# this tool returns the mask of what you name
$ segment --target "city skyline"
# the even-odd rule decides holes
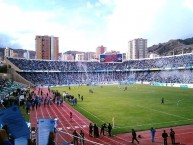
[[[1,28],[0,33],[0,47],[8,47],[25,49],[30,50],[35,50],[35,35],[52,35],[59,38],[59,52],[64,52],[69,50],[86,51],[95,51],[96,48],[101,45],[107,47],[107,50],[115,50],[123,52],[128,51],[128,42],[133,39],[140,38],[147,39],[147,43],[148,47],[154,44],[165,42],[171,39],[181,39],[188,38],[193,36],[193,31],[192,27],[193,21],[193,0],[145,0],[147,1],[139,0],[77,0],[74,3],[69,0],[49,0],[51,1],[43,0],[39,1],[35,0],[24,1],[20,0],[0,0],[0,15],[3,19],[0,25]]]

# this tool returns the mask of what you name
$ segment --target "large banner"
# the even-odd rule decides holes
[[[38,122],[38,145],[47,145],[48,143],[49,134],[50,132],[54,132],[55,120],[50,118],[42,118],[44,119],[39,119]]]
[[[107,63],[121,62],[122,62],[123,56],[122,58],[122,54],[101,54],[100,57],[100,62]]]

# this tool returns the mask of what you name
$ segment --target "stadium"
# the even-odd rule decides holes
[[[193,144],[191,137],[193,130],[191,125],[193,120],[192,108],[193,98],[192,94],[193,82],[193,75],[192,71],[193,65],[193,54],[186,54],[162,57],[150,59],[127,60],[119,63],[103,63],[96,61],[64,61],[42,60],[22,59],[7,57],[6,61],[8,65],[9,81],[5,90],[1,94],[1,100],[5,99],[10,92],[22,86],[34,91],[30,99],[38,99],[39,104],[34,108],[30,108],[30,114],[29,121],[34,130],[35,138],[31,133],[30,138],[36,139],[39,145],[44,144],[42,134],[46,134],[44,130],[37,126],[41,124],[41,119],[49,118],[58,120],[55,136],[55,140],[58,145],[69,144],[74,140],[73,131],[75,130],[79,133],[81,129],[84,133],[84,145],[90,144],[125,145],[133,144],[132,139],[131,130],[136,129],[140,144],[150,145],[153,144],[163,144],[161,135],[164,129],[169,133],[170,127],[176,131],[176,144],[184,144],[189,145]],[[105,136],[100,136],[89,137],[89,123],[96,124],[99,128],[99,134],[102,123],[111,124],[113,127],[112,132],[112,136],[109,136],[107,128],[105,130]],[[151,141],[150,127],[156,128],[156,134],[155,143]],[[47,105],[48,98],[52,100]],[[163,97],[165,102],[160,102]],[[31,101],[29,100],[24,103],[26,104]],[[73,116],[69,117],[71,111]],[[169,137],[167,142],[171,143]],[[82,140],[78,137],[78,142]]]

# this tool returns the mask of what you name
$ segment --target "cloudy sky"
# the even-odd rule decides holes
[[[181,39],[193,37],[193,0],[0,0],[0,16],[1,20],[0,25],[0,46],[2,47],[9,46],[7,47],[35,50],[35,35],[51,35],[59,37],[59,42],[60,52],[64,52],[68,50],[89,51],[95,51],[95,48],[101,45],[106,46],[108,50],[118,50],[124,53],[128,48],[128,41],[137,38],[143,38],[148,39],[148,46],[152,46],[154,44],[165,42],[171,39]]]

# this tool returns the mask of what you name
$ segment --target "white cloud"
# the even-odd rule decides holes
[[[184,9],[179,9],[179,1],[171,0],[172,1],[162,0],[100,0],[95,3],[88,2],[83,5],[86,7],[79,7],[72,9],[67,9],[61,5],[53,4],[58,6],[51,11],[36,10],[32,9],[32,11],[24,10],[18,5],[5,4],[6,1],[0,1],[0,17],[4,19],[0,22],[0,33],[7,33],[13,39],[12,43],[20,43],[24,49],[30,49],[35,50],[35,35],[53,35],[59,38],[59,42],[60,52],[70,50],[95,51],[96,46],[102,45],[106,46],[109,50],[119,50],[122,52],[128,50],[128,41],[135,38],[146,38],[151,43],[159,42],[175,38],[174,36],[178,37],[183,36],[186,34],[192,34],[191,27],[193,14],[187,14],[186,10],[193,9],[193,0],[186,0],[180,2],[180,4],[183,2]],[[191,24],[187,25],[187,19]],[[183,10],[183,12],[178,12],[179,10]],[[176,1],[177,5],[173,5]],[[174,17],[176,13],[178,16]],[[171,6],[173,7],[171,12]]]
[[[127,51],[128,46],[128,41],[132,39],[143,37],[143,34],[148,32],[152,27],[152,24],[156,15],[156,14],[165,2],[165,0],[148,0],[144,1],[138,0],[116,0],[115,3],[115,8],[112,15],[108,17],[108,27],[107,36],[108,44],[106,44],[112,48],[109,49],[116,49],[116,48]],[[117,43],[112,43],[112,42],[116,42]]]
[[[2,20],[0,24],[1,31],[2,33],[6,33],[14,38],[15,39],[9,42],[14,43],[18,43],[22,44],[23,48],[26,49],[31,49],[35,50],[35,36],[39,34],[44,35],[48,35],[51,33],[49,32],[54,33],[52,28],[57,27],[52,22],[53,17],[54,19],[54,15],[52,12],[44,11],[23,11],[18,7],[14,5],[10,5],[1,2],[0,5],[0,17],[3,18],[3,22]]]
[[[111,6],[114,4],[114,0],[99,0],[99,3],[106,5]]]
[[[93,8],[94,7],[89,1],[86,3],[86,7],[89,8]]]
[[[183,5],[187,8],[190,8],[188,9],[193,10],[193,0],[184,0],[184,1]]]

